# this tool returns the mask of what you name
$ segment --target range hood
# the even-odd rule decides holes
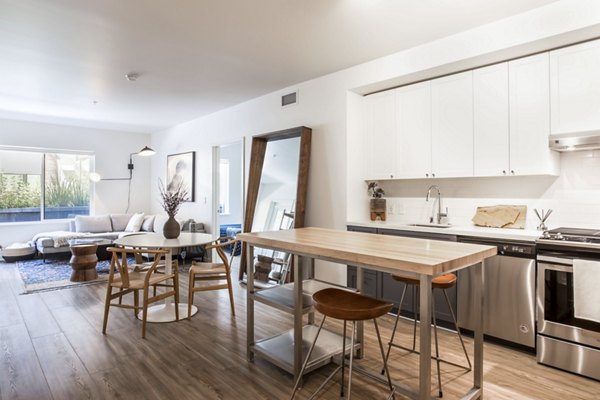
[[[586,131],[560,134],[549,135],[549,145],[550,149],[561,152],[600,149],[600,130],[594,131]]]

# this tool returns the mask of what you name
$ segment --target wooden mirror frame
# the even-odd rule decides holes
[[[257,204],[258,196],[266,150],[268,142],[291,138],[300,137],[299,159],[297,183],[294,222],[293,227],[296,228],[304,227],[305,214],[307,195],[308,177],[310,158],[312,129],[303,126],[254,136],[253,135],[252,142],[245,211],[244,221],[242,229],[242,233],[250,232],[252,228]],[[244,274],[246,271],[246,257],[247,247],[245,242],[242,247],[239,274],[239,280],[243,280]],[[287,276],[293,276],[292,273]]]

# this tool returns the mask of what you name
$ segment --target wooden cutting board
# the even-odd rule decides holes
[[[527,206],[521,205],[498,205],[496,206],[477,207],[476,215],[472,219],[473,223],[478,226],[502,228],[524,229],[526,220]]]

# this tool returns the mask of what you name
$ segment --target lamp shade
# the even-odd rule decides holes
[[[155,154],[156,152],[151,148],[147,146],[144,147],[144,148],[137,153],[140,156],[150,156]]]
[[[89,175],[89,177],[90,181],[95,182],[99,182],[101,180],[101,176],[100,174],[95,172],[91,172]]]

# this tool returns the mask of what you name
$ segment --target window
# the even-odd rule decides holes
[[[76,215],[89,215],[90,194],[89,173],[94,156],[81,154],[44,153],[38,152],[0,149],[0,222],[40,221],[46,219],[70,218]]]
[[[218,213],[222,215],[230,213],[229,190],[230,182],[230,165],[228,159],[220,159],[219,174],[219,204]]]

